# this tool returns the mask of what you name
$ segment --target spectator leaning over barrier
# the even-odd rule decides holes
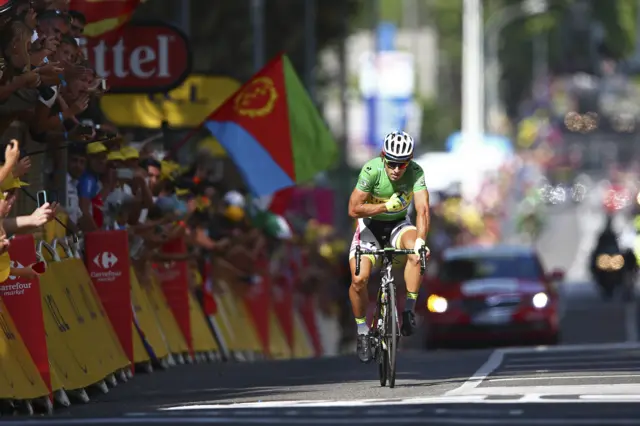
[[[87,167],[84,173],[79,179],[77,187],[78,191],[79,204],[81,215],[79,222],[80,229],[85,232],[101,229],[103,224],[103,217],[101,209],[103,205],[103,197],[104,193],[101,181],[101,177],[106,173],[107,163],[107,149],[105,145],[99,142],[94,142],[87,145]]]
[[[44,225],[55,218],[57,203],[47,203],[37,208],[30,216],[21,216],[13,218],[7,217],[11,210],[18,196],[18,190],[22,187],[29,185],[10,173],[9,176],[0,183],[0,194],[2,198],[0,201],[0,217],[3,217],[2,226],[6,235],[12,235],[18,233],[27,232]]]
[[[0,169],[0,217],[2,221],[0,227],[0,280],[4,281],[10,276],[23,277],[29,279],[38,275],[31,265],[27,267],[13,267],[8,250],[10,243],[7,238],[8,234],[12,234],[29,231],[33,229],[44,225],[55,217],[57,204],[46,203],[35,210],[31,215],[7,218],[17,198],[19,189],[27,184],[18,178],[28,170],[30,163],[26,161],[19,162],[19,145],[18,141],[14,140],[7,147],[5,153],[5,162]],[[15,170],[15,174],[11,170]]]

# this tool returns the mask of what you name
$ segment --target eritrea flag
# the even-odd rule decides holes
[[[319,172],[327,170],[334,164],[338,153],[337,144],[303,86],[286,55],[280,55],[271,61],[208,117],[204,124],[234,161],[253,195],[257,197],[273,194],[282,189],[312,180]]]

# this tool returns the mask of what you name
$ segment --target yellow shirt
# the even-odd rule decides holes
[[[11,260],[10,256],[8,251],[1,255],[0,256],[0,283],[1,283],[7,280],[10,274]]]

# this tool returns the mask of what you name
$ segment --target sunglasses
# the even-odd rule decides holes
[[[409,162],[397,162],[391,161],[385,158],[385,165],[391,169],[397,169],[395,168],[402,170],[406,168],[409,164]]]

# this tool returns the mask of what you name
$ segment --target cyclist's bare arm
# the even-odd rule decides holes
[[[416,213],[416,218],[417,238],[422,238],[420,239],[426,240],[426,236],[429,230],[430,222],[429,199],[429,194],[427,190],[421,190],[414,193],[414,206]]]
[[[383,213],[387,211],[385,204],[366,204],[369,194],[369,193],[356,188],[352,193],[349,202],[349,216],[356,219],[371,217]]]

